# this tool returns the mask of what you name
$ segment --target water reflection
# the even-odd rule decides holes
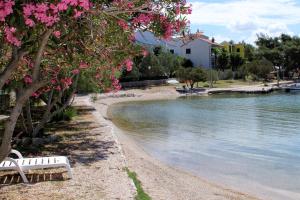
[[[257,96],[253,95],[221,95],[199,98],[184,98],[170,101],[140,102],[129,103],[117,105],[111,110],[114,122],[128,133],[150,153],[160,159],[170,164],[187,169],[207,178],[250,192],[258,194],[267,199],[300,199],[300,133],[298,129],[300,120],[300,95],[278,94]]]

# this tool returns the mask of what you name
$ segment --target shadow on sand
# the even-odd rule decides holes
[[[51,125],[48,129],[52,135],[54,134],[60,138],[57,142],[40,147],[38,152],[25,152],[21,150],[25,157],[51,156],[56,155],[64,155],[68,157],[71,163],[71,167],[75,167],[77,164],[82,165],[89,166],[98,161],[108,159],[110,155],[114,154],[116,146],[115,141],[108,141],[99,139],[107,130],[108,132],[107,125],[96,122],[92,113],[95,108],[87,107],[76,108],[78,112],[76,119],[70,122],[65,122]],[[39,170],[39,173],[35,173],[31,171],[33,173],[25,173],[29,181],[31,184],[48,181],[62,181],[66,179],[63,175],[64,171],[60,173],[53,173],[49,170]],[[7,172],[4,171],[0,173],[0,188],[9,185],[23,183],[21,178],[17,172]]]

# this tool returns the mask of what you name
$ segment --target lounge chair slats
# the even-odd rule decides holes
[[[8,158],[0,163],[0,170],[15,170],[19,172],[24,182],[28,182],[28,181],[24,173],[24,171],[30,170],[33,169],[56,168],[62,167],[66,168],[68,172],[69,178],[72,178],[72,175],[70,166],[68,158],[63,156],[46,157],[30,158],[23,158],[21,154],[18,151],[12,150],[12,153],[16,153],[19,158],[20,159],[16,159]]]

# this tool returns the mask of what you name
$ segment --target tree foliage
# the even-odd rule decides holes
[[[226,50],[225,49],[221,49],[223,50],[217,55],[217,59],[216,68],[223,71],[227,69],[228,69],[229,65],[229,56]]]
[[[171,53],[166,51],[161,51],[161,53],[157,55],[154,54],[156,53],[147,53],[146,57],[139,56],[141,57],[136,57],[134,63],[136,67],[134,67],[132,71],[128,72],[124,69],[121,79],[121,81],[131,81],[146,80],[166,78],[170,78],[175,76],[175,73],[178,68],[182,66],[183,60],[184,59]]]
[[[17,92],[17,100],[10,113],[10,119],[6,122],[3,136],[0,146],[0,163],[9,153],[12,137],[18,119],[24,109],[27,114],[25,122],[30,127],[29,132],[34,136],[54,116],[68,107],[72,101],[77,88],[78,81],[82,81],[81,77],[86,76],[91,83],[95,83],[101,91],[120,90],[119,77],[121,71],[125,69],[131,72],[133,65],[132,58],[142,53],[142,49],[135,47],[133,35],[136,30],[151,30],[158,36],[168,38],[182,30],[187,23],[185,16],[191,10],[184,0],[171,1],[167,0],[159,1],[145,1],[141,0],[131,1],[126,0],[122,1],[68,0],[47,0],[34,1],[0,0],[0,31],[1,49],[0,70],[0,89],[8,88]],[[33,126],[31,112],[32,101],[42,100],[46,104],[41,118]]]
[[[254,75],[254,77],[258,77],[257,78],[266,80],[271,71],[273,71],[273,64],[269,61],[265,59],[260,59],[262,60],[255,60],[246,64],[245,63],[245,68],[250,75]]]
[[[180,67],[176,72],[176,77],[182,82],[186,83],[187,87],[191,88],[192,89],[194,88],[194,84],[198,82],[205,82],[207,79],[207,73],[203,69],[199,67],[192,68],[188,68]]]

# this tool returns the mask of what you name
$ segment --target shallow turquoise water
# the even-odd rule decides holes
[[[113,119],[117,126],[124,130],[148,152],[159,159],[171,165],[188,170],[196,174],[234,189],[249,193],[265,199],[300,199],[300,132],[299,128],[300,118],[300,94],[277,93],[277,94],[257,96],[253,95],[221,95],[206,97],[187,98],[169,101],[157,101],[124,103],[114,106],[111,112]]]

